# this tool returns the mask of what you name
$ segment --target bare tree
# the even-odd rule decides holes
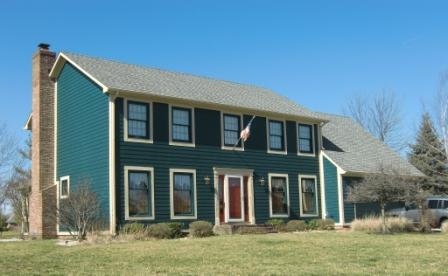
[[[439,132],[444,148],[444,153],[448,158],[448,72],[441,75],[440,81],[439,88],[437,96],[437,102],[438,106],[437,110],[438,112]]]
[[[14,138],[11,134],[7,129],[5,124],[1,124],[0,127],[0,210],[5,203],[7,199],[5,185],[12,166],[14,162],[16,153],[16,143]]]
[[[25,149],[20,149],[19,152],[20,159],[14,167],[13,173],[10,179],[6,183],[4,190],[7,201],[12,208],[15,217],[17,221],[21,226],[21,235],[23,235],[29,230],[29,197],[31,193],[31,165],[30,167],[31,159],[31,139],[27,138]]]
[[[92,231],[94,226],[100,221],[100,204],[96,194],[90,189],[90,181],[85,180],[78,183],[76,190],[69,192],[69,198],[61,199],[59,208],[57,212],[60,227],[64,228],[75,238],[79,241],[85,240],[88,231]]]
[[[370,174],[363,178],[363,180],[354,184],[350,191],[349,200],[354,203],[377,203],[379,206],[381,211],[382,227],[382,232],[385,233],[387,232],[385,211],[388,204],[404,201],[406,194],[406,182],[405,177],[399,175],[397,171],[393,170],[387,170],[382,166],[377,174]]]
[[[350,100],[344,108],[344,113],[350,116],[374,136],[395,150],[400,151],[404,149],[405,145],[403,141],[400,125],[402,121],[402,111],[396,95],[393,91],[382,90],[384,91],[373,96],[365,96],[357,95]]]

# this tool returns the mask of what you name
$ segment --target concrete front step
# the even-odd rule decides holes
[[[268,225],[259,225],[237,224],[223,224],[221,225],[215,225],[214,228],[214,233],[218,235],[222,235],[243,234],[263,234],[274,233],[276,232],[274,228],[272,226]]]

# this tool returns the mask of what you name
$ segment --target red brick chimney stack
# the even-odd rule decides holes
[[[30,226],[29,233],[32,237],[41,238],[56,237],[56,223],[55,219],[57,190],[55,185],[54,172],[54,106],[55,86],[54,82],[50,79],[49,74],[56,59],[56,53],[49,51],[50,44],[40,43],[32,59],[32,189],[30,199]]]

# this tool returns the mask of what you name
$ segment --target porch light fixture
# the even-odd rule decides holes
[[[211,185],[210,184],[210,180],[211,181],[209,176],[207,174],[204,178],[204,181],[207,186]]]
[[[264,186],[265,184],[265,180],[263,176],[261,176],[258,180],[258,181],[260,185],[260,186]]]

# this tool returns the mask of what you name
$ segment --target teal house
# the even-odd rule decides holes
[[[198,220],[206,220],[216,225],[227,224],[263,224],[272,217],[287,220],[295,219],[332,218],[341,226],[348,224],[355,218],[374,211],[375,206],[356,206],[346,201],[347,188],[364,175],[376,172],[380,160],[389,162],[401,168],[407,174],[420,175],[416,169],[366,132],[350,118],[314,112],[265,88],[127,64],[75,54],[62,52],[56,55],[42,81],[51,81],[55,88],[49,92],[41,91],[40,96],[51,92],[52,99],[46,108],[53,110],[53,183],[56,192],[46,197],[54,198],[56,206],[82,183],[87,183],[100,199],[104,221],[112,235],[124,224],[132,222],[152,223],[175,221],[186,224]],[[26,126],[34,132],[37,113],[34,109]],[[66,234],[56,223],[56,235]],[[39,49],[40,54],[49,49]]]

